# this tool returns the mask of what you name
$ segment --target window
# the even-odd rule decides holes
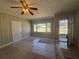
[[[46,24],[37,24],[37,32],[46,32]]]
[[[40,24],[34,24],[33,26],[34,32],[51,32],[51,23],[44,23]]]
[[[67,34],[68,32],[68,20],[60,20],[59,23],[59,34]]]
[[[51,27],[50,29],[51,25],[50,23],[47,23],[47,32],[51,32]]]
[[[36,32],[36,24],[34,24],[34,32]]]

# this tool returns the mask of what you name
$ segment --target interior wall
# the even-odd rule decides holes
[[[59,39],[59,35],[58,32],[59,26],[58,21],[64,19],[68,19],[68,40],[66,41],[68,41],[67,45],[70,46],[72,43],[73,45],[74,35],[74,22],[75,18],[74,20],[75,16],[75,13],[73,12],[63,12],[65,13],[60,13],[55,15],[56,22],[55,27],[56,27],[55,30],[56,31],[55,34],[56,37],[54,38]]]
[[[38,37],[42,37],[53,38],[54,39],[55,32],[55,28],[53,27],[55,27],[55,23],[53,18],[41,18],[39,19],[34,20],[31,22],[32,26],[31,24],[32,32],[32,36]],[[49,21],[51,24],[51,33],[41,33],[35,32],[37,33],[34,32],[32,27],[33,27],[34,24],[44,23],[48,23]]]
[[[30,35],[30,31],[31,33],[30,29],[30,25],[29,21],[22,19],[19,18],[14,16],[10,15],[0,12],[0,46],[3,45],[7,44],[8,43],[13,42],[12,31],[12,23],[10,23],[14,20],[19,21],[21,21],[22,25],[22,36],[23,38],[31,36]]]
[[[79,11],[76,11],[72,12],[64,13],[56,14],[55,17],[55,39],[58,39],[58,28],[59,24],[58,26],[58,20],[64,19],[68,19],[68,46],[73,45],[71,44],[75,43],[75,45],[79,47],[79,32],[78,34],[79,30]]]
[[[75,22],[74,31],[74,35],[75,39],[74,37],[74,42],[79,48],[79,32],[78,34],[79,30],[79,11],[77,11],[75,17]]]
[[[22,37],[27,38],[31,36],[31,25],[29,21],[23,20],[22,21]]]

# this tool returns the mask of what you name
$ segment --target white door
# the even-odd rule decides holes
[[[13,40],[14,42],[18,41],[22,39],[22,31],[21,22],[19,21],[12,21],[12,30]]]

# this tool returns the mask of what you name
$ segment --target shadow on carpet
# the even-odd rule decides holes
[[[73,57],[72,53],[69,49],[65,49],[61,48],[61,49],[63,53],[65,58],[68,59],[73,59]]]
[[[53,40],[40,40],[39,43],[41,43],[52,44],[53,42]]]

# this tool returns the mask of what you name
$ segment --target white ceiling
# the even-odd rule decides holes
[[[40,10],[36,11],[33,11],[34,15],[33,16],[27,13],[28,14],[21,15],[20,12],[21,14],[21,9],[11,9],[10,6],[17,5],[21,5],[15,0],[0,0],[0,11],[5,13],[13,15],[19,17],[27,19],[35,19],[40,18],[44,17],[42,18],[46,17],[50,17],[54,16],[55,13],[62,11],[71,11],[75,9],[79,8],[79,0],[31,0],[30,3],[36,3],[33,5],[31,5],[36,7]],[[26,0],[26,1],[27,1],[28,0]]]

